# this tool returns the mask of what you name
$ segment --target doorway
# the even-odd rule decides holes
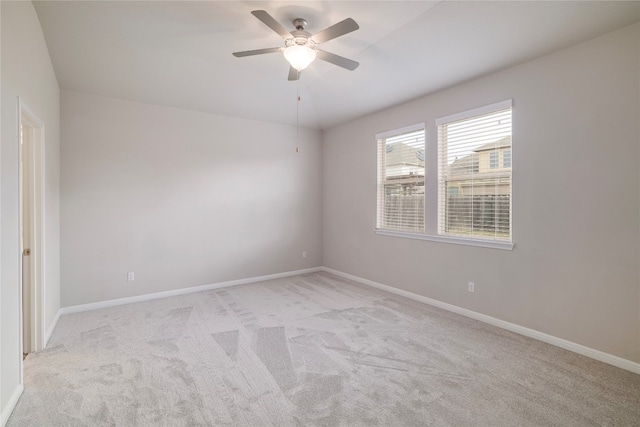
[[[19,100],[19,108],[20,204],[20,250],[22,262],[21,276],[22,348],[23,357],[32,352],[42,350],[44,346],[44,282],[43,278],[44,252],[44,202],[43,197],[44,181],[44,125],[30,109]]]

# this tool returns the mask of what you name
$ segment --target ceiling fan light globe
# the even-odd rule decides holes
[[[300,45],[292,45],[284,49],[284,55],[285,57],[292,67],[299,71],[300,71],[306,68],[315,60],[316,56],[316,51],[308,46]]]

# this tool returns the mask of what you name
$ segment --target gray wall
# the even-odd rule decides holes
[[[325,132],[323,151],[323,215],[324,227],[323,264],[328,267],[492,316],[635,361],[640,362],[639,198],[640,24],[538,59],[354,121]],[[513,239],[516,249],[509,251],[381,236],[374,234],[376,208],[376,133],[420,122],[427,123],[427,171],[437,167],[435,118],[513,98]],[[426,188],[427,221],[436,221],[437,181],[428,178]],[[476,281],[476,293],[467,293],[467,281]]]
[[[321,208],[321,134],[316,131],[300,131],[300,152],[296,154],[296,130],[292,127],[118,100],[64,91],[61,98],[62,142],[62,305],[67,306],[227,281],[320,266],[322,235]],[[135,272],[135,281],[127,283],[127,272]]]
[[[1,164],[1,219],[0,223],[1,245],[0,276],[0,332],[1,342],[0,365],[0,407],[4,411],[9,400],[18,387],[20,379],[20,346],[21,336],[19,312],[20,273],[19,232],[19,204],[18,177],[19,145],[17,134],[17,100],[18,96],[44,124],[45,174],[45,232],[44,303],[45,331],[49,329],[60,306],[59,199],[60,120],[59,115],[59,89],[36,13],[31,2],[11,2],[1,1],[1,5],[2,103],[1,115],[2,127],[0,152]]]

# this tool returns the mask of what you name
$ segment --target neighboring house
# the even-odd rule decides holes
[[[384,205],[382,209],[383,227],[387,228],[410,229],[417,231],[424,231],[424,175],[425,171],[424,162],[425,157],[424,142],[417,139],[414,143],[395,142],[386,144],[382,168],[383,177],[382,188],[384,195]]]
[[[511,149],[511,135],[496,141],[483,145],[475,149],[473,153],[456,160],[449,166],[447,185],[447,194],[465,196],[474,195],[478,196],[495,195],[510,195]]]
[[[391,143],[385,146],[385,186],[387,190],[387,194],[396,194],[409,195],[424,194],[424,149],[411,146],[401,142]]]

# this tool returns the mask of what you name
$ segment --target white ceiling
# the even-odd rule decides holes
[[[34,2],[61,89],[212,113],[293,125],[296,120],[296,90],[301,92],[300,123],[307,127],[325,129],[358,117],[569,46],[639,21],[640,2],[488,1],[304,1],[300,2],[206,1],[46,1]],[[360,30],[322,44],[323,49],[359,61],[361,66],[352,72],[318,60],[303,72],[299,83],[287,81],[288,65],[280,53],[241,58],[232,57],[231,52],[284,45],[280,37],[249,13],[263,8],[288,29],[293,30],[291,21],[298,16],[309,22],[307,29],[313,34],[350,16],[359,23]]]

